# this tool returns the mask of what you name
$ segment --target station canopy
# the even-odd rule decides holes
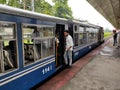
[[[115,28],[120,29],[120,0],[87,0],[94,8],[108,20]]]

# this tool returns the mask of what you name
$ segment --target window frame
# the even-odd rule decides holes
[[[18,47],[18,43],[17,30],[17,24],[18,23],[14,22],[9,21],[11,22],[8,21],[0,21],[1,24],[12,24],[14,26],[13,33],[13,34],[15,38],[11,39],[8,39],[10,38],[0,40],[1,42],[8,41],[15,41],[16,43],[16,47],[15,45],[16,51],[16,66],[18,66],[12,69],[6,70],[5,69],[3,62],[4,63],[3,59],[0,61],[2,62],[1,65],[1,71],[2,69],[4,70],[0,72],[0,76],[11,72],[15,71],[19,69],[19,60]],[[3,47],[2,49],[2,58],[3,56]]]
[[[22,40],[23,54],[23,65],[24,67],[34,64],[38,62],[40,62],[44,60],[53,56],[54,56],[55,53],[55,40],[54,40],[55,38],[55,33],[54,35],[55,31],[55,26],[53,25],[43,24],[45,25],[41,24],[42,25],[38,24],[32,24],[26,23],[22,23]],[[23,40],[26,39],[25,37],[24,39],[24,37],[23,30],[24,26],[30,26],[37,27],[44,26],[48,26],[52,28],[53,28],[53,36],[44,37],[40,37],[38,38],[41,42],[41,58],[33,61],[33,62],[26,64],[25,63],[25,57],[24,44]],[[54,54],[51,55],[46,57],[42,58],[43,57],[42,54],[42,43],[43,45],[42,40],[44,40],[47,39],[47,40],[50,39],[48,40],[53,39],[54,41],[54,43],[53,42],[54,48],[53,54],[54,52]],[[28,39],[35,39],[33,38],[27,38]],[[37,38],[36,37],[36,39],[37,39]]]
[[[86,43],[82,43],[81,45],[80,40],[81,38],[82,42],[83,42],[83,33],[86,32],[86,26],[84,26],[75,24],[73,25],[74,31],[73,29],[74,33],[74,44],[75,42],[75,34],[78,34],[78,41],[77,39],[78,45],[75,45],[75,48],[81,46],[85,45]],[[82,37],[80,36],[82,33]],[[77,28],[77,30],[74,29]],[[81,30],[82,28],[82,32]],[[76,27],[75,28],[75,26],[76,26]]]

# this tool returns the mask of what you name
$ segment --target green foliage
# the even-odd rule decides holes
[[[7,5],[15,7],[19,7],[19,5],[18,0],[8,0],[8,1]]]
[[[52,2],[57,3],[63,3],[67,4],[68,0],[52,0]]]
[[[0,4],[6,4],[6,0],[0,0]]]
[[[63,18],[72,19],[73,18],[71,9],[68,5],[68,3],[67,5],[68,0],[54,0],[52,1],[56,4],[53,6],[53,15],[59,17]]]
[[[52,9],[52,6],[47,2],[44,1],[46,0],[38,0],[36,1],[35,2],[35,12],[39,12],[40,13],[52,15],[52,11],[51,13]]]
[[[71,9],[68,5],[67,2],[68,4],[68,0],[51,0],[55,3],[54,6],[52,6],[47,2],[44,0],[34,0],[34,8],[35,12],[44,13],[42,14],[47,14],[63,18],[72,19],[73,18]],[[31,0],[0,0],[0,3],[3,4],[7,4],[7,5],[23,9],[28,10],[32,11],[30,10],[32,10],[31,5]]]
[[[112,32],[104,32],[104,38],[108,38],[108,37],[112,36]]]
[[[22,0],[22,2],[19,1],[20,5],[21,10],[22,9],[29,10],[31,11],[31,0]]]

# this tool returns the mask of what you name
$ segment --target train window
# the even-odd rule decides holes
[[[54,54],[54,35],[53,31],[54,33],[54,28],[53,26],[43,25],[29,25],[25,24],[24,26],[23,24],[23,35],[24,51],[24,64],[27,65],[31,63],[35,63],[33,62],[40,60],[38,61],[42,60],[42,59]]]
[[[89,38],[90,38],[90,42],[93,42],[94,40],[93,41],[94,37],[94,31],[92,27],[90,30],[90,33]]]
[[[23,25],[23,36],[24,50],[24,61],[25,59],[24,64],[26,65],[31,63],[35,61],[36,60],[42,59],[41,58],[41,44],[40,35],[40,31],[39,30],[41,29],[38,30],[37,26],[27,25]]]
[[[74,42],[75,46],[78,46],[79,44],[79,33],[75,33],[74,36]]]
[[[75,46],[78,46],[79,44],[79,34],[78,30],[77,25],[74,25],[74,42]]]
[[[49,27],[45,26],[47,27],[41,27],[41,33],[42,35],[40,36],[45,37],[53,37],[54,36],[53,31],[53,27]]]
[[[45,58],[51,55],[54,55],[54,38],[49,38],[51,39],[43,39],[42,42],[42,58]]]
[[[87,40],[88,42],[87,37],[87,31],[85,31],[83,32],[83,36],[82,41],[83,39],[83,44],[87,44]]]
[[[74,40],[75,46],[79,46],[85,43],[86,39],[85,41],[85,31],[84,33],[85,29],[85,28],[81,26],[80,25],[78,29],[75,33],[74,31]]]
[[[98,39],[98,29],[94,29],[94,41],[97,41]]]
[[[79,29],[79,33],[80,31],[79,36],[79,45],[82,45],[83,43],[83,37],[84,27],[81,27],[80,25]]]
[[[17,58],[18,54],[17,56],[17,51],[16,40],[17,42],[16,35],[15,25],[14,23],[0,22],[0,73],[2,73],[14,70],[14,69],[18,68]]]
[[[77,25],[74,26],[74,31],[77,32],[78,28],[77,30]]]
[[[87,39],[86,43],[89,43],[87,44],[91,43],[90,37],[90,33],[91,29],[92,28],[88,27],[86,29],[86,35]]]

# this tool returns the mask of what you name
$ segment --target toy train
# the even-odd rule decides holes
[[[69,30],[70,34],[73,38],[74,43],[73,56],[73,62],[74,62],[81,57],[93,49],[101,44],[104,40],[104,32],[102,27],[84,22],[83,22],[72,20],[65,19],[56,17],[28,11],[15,8],[4,5],[0,5],[0,90],[27,90],[33,87],[47,78],[52,75],[58,70],[63,67],[64,62],[64,58],[63,58],[65,42],[64,41],[64,30]],[[59,48],[56,47],[55,38],[56,34],[58,36],[59,42]],[[38,34],[33,33],[35,32],[36,30]]]

